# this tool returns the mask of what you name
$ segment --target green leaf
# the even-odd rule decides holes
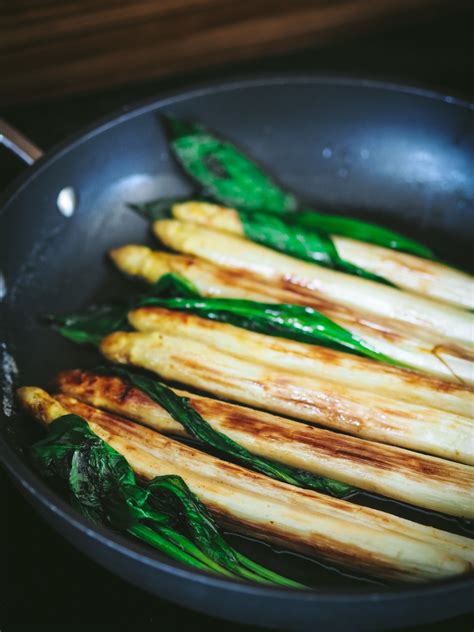
[[[200,184],[205,193],[219,203],[235,207],[243,211],[256,211],[284,216],[298,225],[331,234],[335,234],[428,258],[433,258],[433,253],[429,248],[392,230],[367,222],[353,218],[321,213],[307,209],[294,213],[302,206],[296,197],[270,179],[260,167],[228,141],[221,139],[200,125],[176,119],[166,119],[171,148],[186,173]]]
[[[171,149],[186,173],[200,185],[205,195],[210,196],[224,204],[248,210],[264,209],[274,212],[294,211],[297,206],[296,198],[291,194],[285,192],[256,165],[231,143],[221,140],[202,127],[172,118],[167,118],[166,123]]]
[[[127,318],[128,311],[136,306],[138,298],[145,300],[149,296],[157,295],[162,296],[199,296],[195,286],[188,280],[181,276],[170,274],[164,274],[148,291],[130,299],[90,306],[85,311],[62,315],[48,315],[43,318],[54,329],[73,342],[98,346],[104,337],[118,330],[130,330]]]
[[[236,571],[239,565],[235,552],[224,539],[209,514],[205,506],[201,503],[196,495],[192,493],[181,477],[174,475],[157,477],[149,483],[148,489],[151,493],[151,503],[172,516],[177,520],[182,516],[186,521],[186,526],[192,540],[202,546],[213,560],[227,568]]]
[[[312,344],[320,344],[397,366],[405,366],[374,349],[342,327],[319,312],[309,307],[287,304],[269,304],[248,300],[225,298],[202,298],[196,287],[186,278],[178,274],[165,274],[146,292],[122,302],[121,304],[92,306],[84,313],[48,317],[54,328],[67,338],[79,343],[99,344],[106,335],[119,330],[130,330],[126,316],[130,310],[145,306],[153,306],[191,312],[205,318],[227,323],[256,332],[295,340]]]
[[[296,224],[307,228],[327,231],[332,234],[344,236],[357,240],[408,253],[430,259],[434,258],[434,253],[426,246],[399,233],[372,223],[343,216],[320,213],[309,209],[305,209],[295,214],[293,220]]]
[[[168,216],[173,206],[189,199],[189,195],[185,197],[162,198],[143,203],[129,203],[127,206],[136,212],[147,220],[153,222]]]
[[[398,362],[372,348],[347,330],[314,309],[300,305],[265,303],[242,299],[218,298],[169,298],[150,297],[137,302],[137,306],[153,306],[182,311],[187,311],[208,319],[227,323],[263,334],[281,337],[311,344],[321,344],[342,351],[350,352],[393,365],[404,366]]]
[[[86,421],[76,415],[66,415],[50,424],[50,431],[46,437],[31,448],[31,456],[36,466],[44,476],[60,482],[62,487],[67,490],[75,506],[89,517],[94,516],[101,519],[116,528],[127,528],[139,519],[148,516],[143,507],[148,496],[145,491],[136,486],[134,474],[124,457],[91,431]]]
[[[352,275],[360,277],[367,280],[372,281],[393,287],[397,287],[395,284],[385,278],[378,275],[356,265],[346,260],[339,258],[338,265],[339,270]]]
[[[393,286],[391,282],[379,276],[340,258],[334,243],[329,234],[322,230],[315,228],[308,230],[295,224],[289,219],[295,216],[278,217],[270,214],[257,212],[251,213],[239,211],[239,215],[246,238],[291,256],[350,274],[356,275],[369,280]]]
[[[324,231],[314,230],[310,232],[291,225],[279,217],[265,213],[239,211],[239,215],[244,231],[245,236],[250,240],[297,258],[316,263],[331,268],[337,269],[339,259],[336,249],[332,240]]]
[[[162,528],[159,532],[145,524],[137,523],[127,529],[128,533],[152,546],[172,558],[186,565],[202,570],[216,572],[220,574],[233,577],[233,575],[225,569],[214,564],[212,560],[207,560],[205,555],[189,540],[175,531]]]
[[[245,558],[231,548],[223,538],[206,509],[189,489],[183,479],[174,475],[156,477],[145,487],[138,486],[133,472],[125,458],[93,432],[84,419],[76,415],[67,414],[50,423],[48,435],[31,447],[30,452],[33,462],[42,475],[66,493],[72,505],[85,516],[97,523],[103,523],[115,529],[126,531],[182,563],[204,570],[216,572],[228,576],[237,576],[261,582],[296,587],[302,586],[250,561],[244,563]]]
[[[103,338],[114,331],[129,329],[127,318],[128,303],[122,302],[111,304],[94,305],[82,312],[68,314],[63,316],[53,315],[49,315],[45,317],[46,322],[65,337],[79,344],[86,344],[99,345]]]
[[[168,133],[171,139],[193,135],[204,134],[208,131],[200,124],[196,122],[177,118],[166,114],[163,118]]]
[[[250,468],[277,480],[293,485],[315,490],[339,497],[345,496],[356,490],[349,485],[288,466],[263,457],[256,456],[226,435],[214,429],[190,404],[188,398],[180,397],[164,384],[141,373],[122,367],[109,367],[108,372],[119,376],[140,390],[163,408],[194,437],[206,445]]]
[[[69,340],[77,343],[98,346],[104,337],[115,331],[124,331],[131,330],[127,318],[128,312],[139,305],[145,304],[150,297],[159,296],[173,297],[177,296],[188,297],[201,296],[192,282],[180,275],[169,273],[161,276],[155,284],[151,286],[150,290],[139,295],[125,300],[91,306],[82,312],[78,312],[65,315],[48,315],[44,317],[45,322]]]
[[[231,547],[225,540],[205,507],[189,488],[181,477],[174,475],[167,476],[157,477],[149,483],[148,489],[151,493],[151,502],[155,504],[158,499],[160,510],[166,508],[176,520],[184,518],[191,539],[201,547],[213,561],[239,576],[255,581],[263,581],[300,588],[301,584],[288,579],[250,560]]]
[[[136,298],[133,302],[141,304],[148,297],[160,297],[175,298],[179,297],[188,298],[196,298],[201,296],[197,287],[187,278],[177,273],[166,273],[159,278],[152,286],[149,292]]]

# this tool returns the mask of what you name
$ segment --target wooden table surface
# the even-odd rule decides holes
[[[0,104],[24,102],[101,89],[147,79],[167,77],[201,68],[218,68],[230,62],[260,58],[271,54],[318,47],[375,32],[385,25],[423,23],[430,14],[451,15],[473,4],[471,0],[239,0],[31,0],[0,0]]]

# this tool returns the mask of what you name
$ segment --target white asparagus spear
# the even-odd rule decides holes
[[[93,431],[124,456],[138,476],[148,479],[167,474],[179,475],[219,519],[237,530],[286,547],[383,577],[416,582],[451,576],[471,571],[474,561],[474,546],[469,539],[330,497],[293,487],[203,453],[141,426],[98,410],[70,398],[67,407],[59,406],[46,392],[34,387],[24,387],[17,392],[22,405],[35,417],[46,424],[67,410],[84,417]]]
[[[474,415],[474,389],[430,378],[411,371],[380,363],[376,361],[327,348],[254,332],[231,325],[203,318],[194,314],[153,307],[142,307],[130,312],[127,319],[135,329],[145,332],[157,331],[162,333],[195,340],[228,354],[288,372],[326,380],[362,391],[375,393],[399,400],[422,405],[469,417]]]
[[[366,248],[367,244],[351,239],[339,237],[335,239],[335,244],[341,257],[357,265],[391,281],[400,288],[426,296],[462,309],[474,309],[474,282],[472,276],[462,271],[438,262],[373,245]]]
[[[286,281],[289,285],[304,288],[311,293],[315,292],[328,300],[356,309],[362,308],[368,313],[409,324],[418,329],[428,329],[447,339],[469,345],[473,345],[474,319],[472,314],[424,297],[418,296],[374,282],[324,268],[320,266],[293,258],[234,235],[175,220],[160,220],[153,224],[154,233],[166,246],[184,253],[198,256],[224,267],[253,272],[265,278],[270,282]]]
[[[259,277],[248,273],[222,268],[200,258],[154,251],[144,246],[128,245],[110,251],[111,259],[124,274],[138,277],[149,283],[154,283],[165,273],[177,273],[191,280],[203,295],[213,297],[239,298],[269,303],[273,302],[305,305],[321,312],[382,353],[421,372],[461,384],[474,384],[474,354],[470,354],[466,348],[459,348],[446,342],[441,344],[438,336],[424,332],[423,340],[414,338],[413,328],[381,319],[370,318],[333,302],[325,301],[318,297],[292,291],[281,285],[264,283]]]
[[[474,468],[399,448],[368,441],[318,428],[259,411],[178,390],[172,389],[176,393],[189,399],[190,404],[213,428],[229,437],[253,453],[288,465],[342,481],[368,491],[378,493],[403,502],[469,519],[474,518]],[[71,396],[86,403],[144,424],[164,434],[189,436],[182,425],[176,421],[159,405],[143,393],[118,377],[97,374],[87,371],[73,370],[60,373],[56,379],[56,385],[62,394],[56,396],[60,403],[62,395]]]
[[[401,288],[465,309],[474,309],[474,281],[472,276],[443,264],[416,256],[345,237],[332,235],[332,238],[340,256],[347,261],[385,278]],[[173,205],[172,213],[175,218],[183,221],[195,223],[211,228],[227,231],[245,237],[244,227],[236,210],[205,202],[190,201]]]
[[[132,333],[116,332],[103,339],[100,350],[110,361],[138,366],[152,371],[167,379],[177,381],[235,401],[333,428],[368,439],[421,451],[468,464],[474,464],[473,423],[464,417],[371,394],[363,393],[322,380],[291,374],[226,354],[199,342],[158,333]]]

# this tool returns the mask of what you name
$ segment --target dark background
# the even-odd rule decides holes
[[[388,79],[435,88],[447,94],[474,98],[474,11],[468,8],[439,17],[428,10],[424,20],[402,24],[386,25],[374,32],[349,36],[296,53],[227,66],[226,70],[199,72],[191,75],[179,74],[165,80],[141,83],[91,94],[39,102],[31,105],[0,107],[0,115],[15,125],[45,150],[95,119],[127,103],[158,94],[164,90],[177,89],[198,81],[262,71],[302,71],[331,72]],[[148,595],[115,577],[86,558],[51,530],[32,510],[4,474],[0,471],[1,526],[3,533],[0,539],[0,567],[5,575],[0,600],[0,631],[50,629],[53,624],[69,630],[74,624],[86,629],[92,628],[94,624],[128,629],[193,630],[205,629],[212,632],[225,626],[226,632],[253,630],[245,626],[227,623],[187,611]],[[417,629],[417,632],[472,632],[474,617],[468,616]],[[24,168],[20,163],[0,147],[0,192]]]

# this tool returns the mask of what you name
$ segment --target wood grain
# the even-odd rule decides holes
[[[427,10],[450,11],[463,2],[456,0],[312,0],[190,0],[82,0],[78,2],[55,0],[0,0],[0,104],[16,103],[96,90],[106,87],[170,75],[205,67],[217,67],[228,62],[266,56],[273,53],[310,47],[397,19],[420,19]]]

